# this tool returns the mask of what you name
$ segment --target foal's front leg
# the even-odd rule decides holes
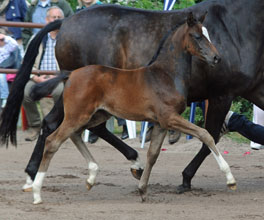
[[[215,145],[215,143],[213,137],[209,134],[207,130],[193,124],[183,118],[179,115],[173,115],[168,121],[169,129],[177,129],[184,133],[189,134],[198,138],[205,144],[208,146],[216,160],[220,168],[220,170],[224,172],[226,176],[227,180],[227,185],[230,189],[235,190],[236,188],[236,182],[232,174],[229,166],[220,153],[218,149]]]
[[[141,196],[143,202],[146,200],[147,186],[152,168],[156,161],[159,155],[162,144],[166,135],[167,131],[166,129],[162,129],[159,125],[160,124],[155,124],[153,129],[151,137],[151,141],[147,154],[147,159],[146,166],[141,177],[138,188],[139,188],[139,192]]]

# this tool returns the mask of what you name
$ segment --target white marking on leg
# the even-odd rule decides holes
[[[28,175],[27,174],[26,182],[27,183],[23,185],[22,190],[26,192],[29,191],[31,191],[33,182],[30,176]]]
[[[37,204],[42,203],[41,194],[41,190],[43,182],[45,176],[45,172],[38,172],[36,176],[32,186],[33,186],[33,196],[34,200],[33,204]]]
[[[220,168],[220,170],[224,172],[226,176],[227,180],[227,185],[232,185],[236,183],[236,182],[231,172],[230,168],[228,164],[224,159],[220,153],[219,153],[218,157],[212,150],[212,152]]]
[[[207,38],[210,43],[211,41],[209,35],[209,34],[206,27],[203,26],[202,28],[202,32],[205,37]]]
[[[97,164],[93,162],[89,162],[88,166],[89,174],[89,179],[88,177],[87,181],[92,187],[94,185],[96,176],[98,172],[99,168]]]
[[[136,160],[131,160],[132,166],[131,164],[131,169],[136,169],[137,170],[144,169],[144,165],[142,164],[139,155]]]

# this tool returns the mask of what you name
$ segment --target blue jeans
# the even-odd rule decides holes
[[[235,131],[239,133],[243,136],[247,138],[252,141],[253,141],[262,145],[264,145],[264,127],[260,125],[256,124],[249,120],[243,115],[238,114],[234,112],[230,118],[227,126],[230,132]]]
[[[7,98],[9,94],[8,84],[7,82],[6,75],[4,74],[0,74],[0,99],[7,99]]]

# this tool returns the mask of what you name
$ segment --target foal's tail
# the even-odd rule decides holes
[[[30,91],[30,96],[32,99],[32,100],[36,101],[52,93],[52,92],[57,86],[60,82],[67,80],[71,72],[69,71],[63,71],[56,77],[41,83],[39,83],[33,86],[31,92]]]
[[[57,20],[47,25],[42,29],[38,33],[29,44],[28,48],[24,57],[23,62],[20,68],[12,85],[11,91],[8,97],[6,106],[3,111],[1,115],[0,130],[0,140],[2,144],[6,144],[8,147],[8,142],[10,137],[10,140],[13,145],[17,145],[16,137],[17,123],[19,115],[21,105],[23,100],[24,94],[24,89],[27,82],[29,81],[31,72],[39,49],[38,49],[44,36],[49,32],[60,28],[63,20]]]

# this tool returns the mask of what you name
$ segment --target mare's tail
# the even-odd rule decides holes
[[[31,93],[30,91],[30,96],[32,99],[32,100],[36,101],[52,93],[52,91],[56,88],[59,83],[68,79],[69,75],[72,72],[68,71],[63,71],[56,77],[41,83],[35,84],[32,88]]]
[[[27,82],[29,81],[31,72],[39,49],[38,49],[44,36],[49,32],[60,28],[63,20],[57,20],[47,25],[42,29],[38,33],[29,44],[28,48],[24,57],[23,62],[20,68],[12,85],[11,91],[8,97],[6,106],[3,111],[1,115],[0,130],[0,140],[2,144],[6,144],[8,147],[8,142],[10,137],[10,140],[13,145],[17,145],[16,137],[17,123],[19,115],[21,105],[23,100],[24,94],[24,89]]]

